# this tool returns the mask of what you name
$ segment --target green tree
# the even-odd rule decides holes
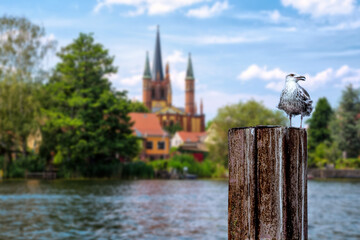
[[[331,137],[330,124],[333,114],[333,112],[330,105],[325,97],[319,99],[317,103],[314,111],[311,118],[307,120],[308,125],[309,123],[308,136],[309,152],[313,152],[320,143],[325,143],[329,145],[331,141]]]
[[[334,135],[334,137],[338,142],[340,150],[344,152],[347,157],[351,158],[355,158],[359,156],[360,152],[360,120],[359,116],[360,110],[360,95],[359,89],[355,89],[352,85],[348,85],[343,91],[341,100],[338,108],[335,115],[336,118],[332,124],[332,128]]]
[[[41,81],[45,79],[47,73],[43,70],[42,63],[44,58],[55,46],[55,41],[47,39],[44,28],[34,24],[25,18],[5,16],[0,18],[0,112],[0,139],[2,151],[6,153],[11,163],[11,153],[20,149],[25,158],[27,154],[27,137],[38,129],[38,124],[40,116],[40,103],[38,97],[38,93],[41,86]]]
[[[175,124],[167,126],[164,127],[164,128],[171,136],[175,134],[177,131],[181,131],[183,130],[180,124],[181,123],[175,123]]]
[[[113,64],[114,57],[109,56],[108,52],[100,43],[95,43],[92,34],[81,34],[72,43],[65,47],[57,54],[60,60],[46,88],[50,98],[44,106],[47,119],[43,129],[44,142],[51,143],[42,147],[42,153],[49,157],[52,152],[56,153],[55,160],[65,166],[67,170],[77,175],[90,176],[108,176],[113,168],[105,167],[118,162],[119,157],[131,159],[138,153],[138,145],[132,133],[129,114],[132,106],[126,96],[126,92],[118,92],[111,89],[109,80],[105,77],[117,71]]]
[[[147,113],[149,112],[149,110],[142,102],[136,101],[132,101],[131,104],[131,112]]]
[[[209,158],[214,161],[223,163],[227,167],[227,158],[228,152],[227,139],[228,129],[235,127],[242,127],[260,125],[286,125],[288,119],[279,111],[273,111],[267,108],[261,103],[254,101],[256,100],[251,100],[245,103],[241,102],[237,104],[229,105],[219,109],[217,115],[214,119],[208,131],[209,136],[208,137],[207,143],[209,150]]]

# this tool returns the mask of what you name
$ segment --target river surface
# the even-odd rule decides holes
[[[58,180],[54,181],[21,180],[17,181],[0,181],[0,239],[161,239],[227,239],[227,209],[228,181],[204,180],[183,181],[168,180],[109,181],[111,180],[75,181]],[[308,181],[308,195],[309,239],[360,239],[360,181]]]

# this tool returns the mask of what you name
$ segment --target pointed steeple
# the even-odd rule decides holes
[[[201,97],[200,108],[200,114],[203,115],[203,101]]]
[[[150,68],[149,59],[148,52],[146,52],[146,58],[144,71],[143,78],[151,79],[151,75]]]
[[[194,78],[192,63],[191,57],[191,53],[189,53],[188,63],[186,75],[186,79],[193,80]]]
[[[153,73],[152,71],[153,80],[158,80],[163,81],[164,79],[163,71],[162,66],[161,48],[160,39],[159,26],[157,26],[157,32],[156,39],[154,56],[153,67]]]

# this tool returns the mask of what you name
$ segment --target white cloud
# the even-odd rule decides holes
[[[267,37],[256,37],[236,36],[228,36],[225,35],[221,36],[208,36],[198,37],[194,40],[200,44],[231,44],[246,43],[261,42],[267,39],[265,38]]]
[[[270,19],[274,22],[278,22],[281,18],[282,17],[279,12],[278,10],[275,10],[271,12],[268,12],[269,16]]]
[[[150,31],[156,31],[157,27],[157,25],[150,25],[146,28]]]
[[[134,9],[136,10],[130,11],[129,12],[124,15],[126,16],[133,17],[138,16],[144,14],[144,13],[146,9],[143,7],[137,7],[139,8]]]
[[[338,77],[342,77],[347,74],[350,70],[349,66],[345,65],[343,66],[337,70],[335,76]]]
[[[355,7],[355,0],[281,0],[282,4],[286,7],[290,6],[296,9],[303,14],[310,14],[315,17],[318,17],[328,15],[342,15],[351,13]]]
[[[110,8],[114,5],[125,5],[135,7],[135,11],[130,11],[127,15],[133,16],[143,14],[146,12],[147,14],[152,15],[164,14],[169,13],[181,8],[190,6],[194,4],[199,3],[206,1],[207,0],[98,0],[97,4],[93,10],[96,14],[98,12],[105,7]]]
[[[355,20],[351,21],[347,21],[334,25],[328,26],[321,28],[321,30],[326,31],[330,31],[347,30],[352,30],[360,28],[360,20]]]
[[[133,86],[140,85],[142,79],[142,75],[138,74],[123,78],[122,78],[117,74],[112,74],[108,76],[108,77],[111,83],[117,88],[121,86],[129,86],[127,87]]]
[[[174,89],[174,87],[183,91],[184,89],[185,91],[185,78],[186,74],[185,70],[181,71],[179,71],[175,69],[174,68],[171,72],[170,70],[170,77],[172,85],[173,91]]]
[[[249,66],[246,70],[239,74],[237,78],[242,81],[246,81],[255,78],[259,78],[265,80],[284,79],[287,74],[283,71],[278,68],[277,68],[270,70],[267,69],[267,66],[262,67],[262,68],[255,64]]]
[[[352,84],[356,87],[360,86],[360,69],[352,68],[346,65],[345,65],[336,70],[332,68],[328,68],[315,74],[316,75],[305,74],[306,80],[305,82],[301,82],[301,85],[306,88],[312,90],[323,87],[327,84],[332,84],[333,86],[342,85]],[[247,81],[253,79],[260,79],[268,82],[265,87],[279,92],[283,89],[285,77],[289,72],[287,73],[279,68],[276,68],[268,70],[266,66],[260,67],[256,64],[251,65],[245,70],[238,75],[238,79],[242,81]]]
[[[185,89],[185,83],[186,67],[187,67],[186,63],[187,59],[184,55],[182,51],[176,50],[174,50],[171,54],[165,57],[165,62],[168,62],[170,67],[170,76],[173,89],[174,90],[178,89],[182,91]]]
[[[187,16],[191,17],[202,18],[207,18],[212,17],[219,14],[225,10],[229,8],[228,2],[226,1],[222,2],[216,2],[210,7],[207,5],[205,5],[199,8],[194,9],[190,9],[187,14]]]
[[[179,63],[185,63],[187,59],[184,55],[182,51],[176,50],[174,50],[173,53],[165,58],[165,62],[169,62],[170,64],[171,65]]]
[[[249,12],[245,12],[237,15],[236,18],[240,19],[251,20],[257,20],[269,23],[278,23],[283,22],[287,20],[289,20],[289,18],[282,15],[279,11],[275,9],[276,10],[269,11]]]

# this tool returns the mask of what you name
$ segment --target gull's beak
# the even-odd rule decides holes
[[[300,81],[298,80],[305,81],[306,80],[305,76],[300,76],[296,77],[297,80]]]

